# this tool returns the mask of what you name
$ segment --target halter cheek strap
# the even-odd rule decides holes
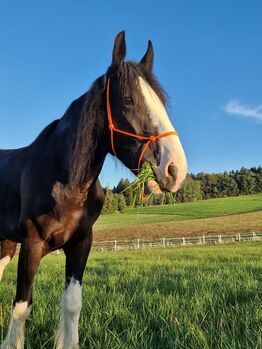
[[[107,81],[106,92],[106,101],[107,115],[110,134],[111,145],[112,151],[116,157],[118,157],[117,156],[114,144],[114,132],[122,134],[136,139],[146,141],[146,142],[143,146],[138,162],[138,175],[140,172],[142,159],[150,143],[154,143],[158,141],[160,139],[169,136],[173,135],[177,135],[179,134],[175,131],[171,131],[162,133],[156,136],[147,136],[139,135],[131,133],[115,128],[113,121],[110,102],[110,79],[109,77]]]

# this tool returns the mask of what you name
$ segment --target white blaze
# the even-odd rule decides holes
[[[178,135],[172,135],[170,136],[164,137],[158,140],[160,151],[160,163],[158,168],[160,172],[163,176],[168,177],[168,168],[171,163],[174,163],[178,170],[177,181],[172,189],[172,193],[178,190],[185,178],[187,173],[187,164],[185,154],[179,139]],[[148,83],[144,79],[140,77],[139,80],[140,87],[146,103],[148,110],[150,119],[151,119],[153,126],[157,128],[159,134],[171,131],[175,131],[168,116],[167,112],[163,104],[157,95]]]
[[[62,297],[61,308],[61,312],[60,325],[58,333],[56,339],[56,349],[74,349],[78,348],[79,337],[78,334],[78,326],[81,308],[82,306],[82,289],[80,283],[76,279],[72,278],[64,293]]]
[[[11,349],[9,348],[23,349],[24,347],[24,330],[25,322],[31,310],[31,305],[29,308],[27,302],[18,302],[20,303],[16,303],[13,309],[11,321],[9,328],[8,333],[1,347],[1,349]]]

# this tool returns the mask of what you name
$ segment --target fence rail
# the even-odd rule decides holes
[[[94,242],[92,246],[92,250],[99,251],[109,251],[116,250],[114,251],[137,249],[164,248],[170,248],[182,246],[200,245],[204,245],[217,244],[238,242],[247,241],[255,241],[262,240],[262,232],[250,232],[248,233],[241,233],[229,235],[216,235],[202,236],[188,237],[168,238],[164,237],[160,239],[147,240],[143,239],[123,240],[116,240],[108,241]]]

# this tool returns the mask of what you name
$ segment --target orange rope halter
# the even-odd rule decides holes
[[[169,136],[173,135],[177,135],[179,134],[175,131],[171,131],[162,133],[156,136],[144,136],[138,135],[125,131],[115,128],[114,124],[113,123],[112,115],[110,103],[110,79],[109,77],[107,81],[106,92],[106,100],[107,114],[109,127],[110,131],[111,145],[112,150],[115,156],[117,157],[114,144],[114,132],[118,133],[138,139],[147,141],[144,145],[141,152],[138,162],[138,173],[139,175],[142,160],[147,148],[151,142],[152,143],[156,142],[160,139]]]

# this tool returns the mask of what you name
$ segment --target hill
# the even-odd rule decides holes
[[[200,201],[181,204],[157,206],[132,209],[128,209],[121,213],[101,215],[94,227],[95,232],[94,237],[96,241],[118,239],[147,238],[183,236],[185,235],[214,234],[238,232],[258,230],[262,230],[262,194],[204,200]]]

